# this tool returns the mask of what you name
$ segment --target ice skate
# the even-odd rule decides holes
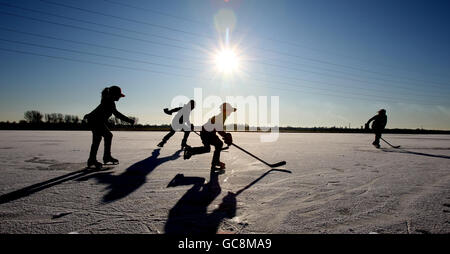
[[[105,165],[109,163],[111,163],[113,165],[119,164],[119,160],[118,160],[114,158],[110,155],[109,156],[105,156],[103,157],[103,161]]]
[[[212,165],[211,170],[212,171],[214,171],[216,173],[221,174],[225,173],[225,163],[221,162],[216,163],[218,164]]]
[[[87,162],[87,168],[91,168],[93,165],[95,169],[100,169],[102,168],[102,164],[95,159],[89,159]]]
[[[190,158],[192,155],[192,150],[190,146],[186,145],[184,148],[184,157],[183,155],[184,160],[190,159]]]

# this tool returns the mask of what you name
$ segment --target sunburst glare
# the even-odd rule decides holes
[[[240,64],[240,60],[238,56],[234,50],[230,48],[224,48],[219,51],[215,54],[214,59],[215,64],[218,71],[225,74],[231,74],[236,72],[239,71]]]

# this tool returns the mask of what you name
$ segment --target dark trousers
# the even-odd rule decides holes
[[[91,147],[89,157],[90,160],[96,160],[96,157],[97,153],[102,137],[104,138],[104,157],[112,156],[111,155],[111,147],[113,134],[111,132],[104,122],[90,122],[92,123],[88,123],[91,130],[93,134],[92,144]]]
[[[382,131],[380,130],[374,130],[375,138],[374,142],[372,143],[375,144],[379,145],[380,143],[380,139],[382,135]]]
[[[161,142],[161,144],[165,144],[175,133],[176,131],[172,129],[171,129],[168,134],[166,134],[163,138]],[[184,135],[182,141],[181,146],[185,146],[187,145],[187,141],[189,134],[190,136],[190,131],[184,131],[183,129]]]
[[[217,165],[220,161],[220,153],[222,149],[223,145],[223,143],[218,136],[214,133],[205,131],[201,131],[200,134],[201,139],[204,146],[200,147],[193,147],[191,151],[193,155],[196,154],[209,153],[211,150],[211,146],[215,147],[214,155],[213,153],[212,166]]]

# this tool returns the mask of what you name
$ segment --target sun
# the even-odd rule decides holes
[[[229,48],[224,48],[216,53],[214,58],[217,70],[220,72],[227,74],[230,74],[238,71],[240,66],[240,61],[238,56],[235,51]]]

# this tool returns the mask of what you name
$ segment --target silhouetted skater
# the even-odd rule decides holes
[[[111,144],[113,135],[107,126],[107,122],[113,113],[118,118],[129,123],[134,124],[134,120],[129,118],[117,111],[115,101],[118,101],[122,97],[126,97],[122,93],[120,87],[115,86],[104,88],[101,94],[101,104],[90,113],[84,116],[93,134],[93,138],[88,161],[87,163],[88,167],[94,166],[98,169],[103,165],[97,161],[96,156],[102,137],[104,137],[104,151],[103,162],[106,164],[110,162],[116,165],[119,161],[111,156]]]
[[[365,125],[365,129],[369,129],[369,125],[371,121],[373,121],[372,128],[375,134],[375,139],[373,143],[372,143],[376,148],[380,148],[380,139],[383,131],[387,123],[387,119],[386,110],[384,109],[380,109],[377,115],[376,115],[370,119],[368,121]]]
[[[166,114],[171,115],[175,112],[178,112],[174,118],[171,125],[171,129],[168,134],[165,135],[162,140],[157,146],[162,148],[166,142],[174,135],[176,131],[181,129],[185,133],[181,143],[181,148],[187,147],[187,140],[189,135],[193,128],[192,124],[190,123],[189,116],[191,112],[195,107],[195,100],[191,100],[182,107],[180,107],[169,110],[165,107],[164,111]]]
[[[236,108],[234,108],[228,103],[223,103],[221,106],[221,113],[211,118],[207,123],[203,125],[200,134],[201,139],[204,146],[200,147],[193,147],[188,146],[185,148],[184,159],[189,159],[192,155],[205,153],[209,153],[211,149],[211,145],[215,147],[215,149],[212,160],[211,170],[218,170],[223,174],[225,167],[225,163],[220,162],[220,153],[223,147],[223,143],[216,134],[217,133],[222,136],[224,141],[227,145],[231,145],[232,141],[232,137],[231,133],[226,133],[224,130],[224,123],[226,119],[231,113],[236,111]]]

